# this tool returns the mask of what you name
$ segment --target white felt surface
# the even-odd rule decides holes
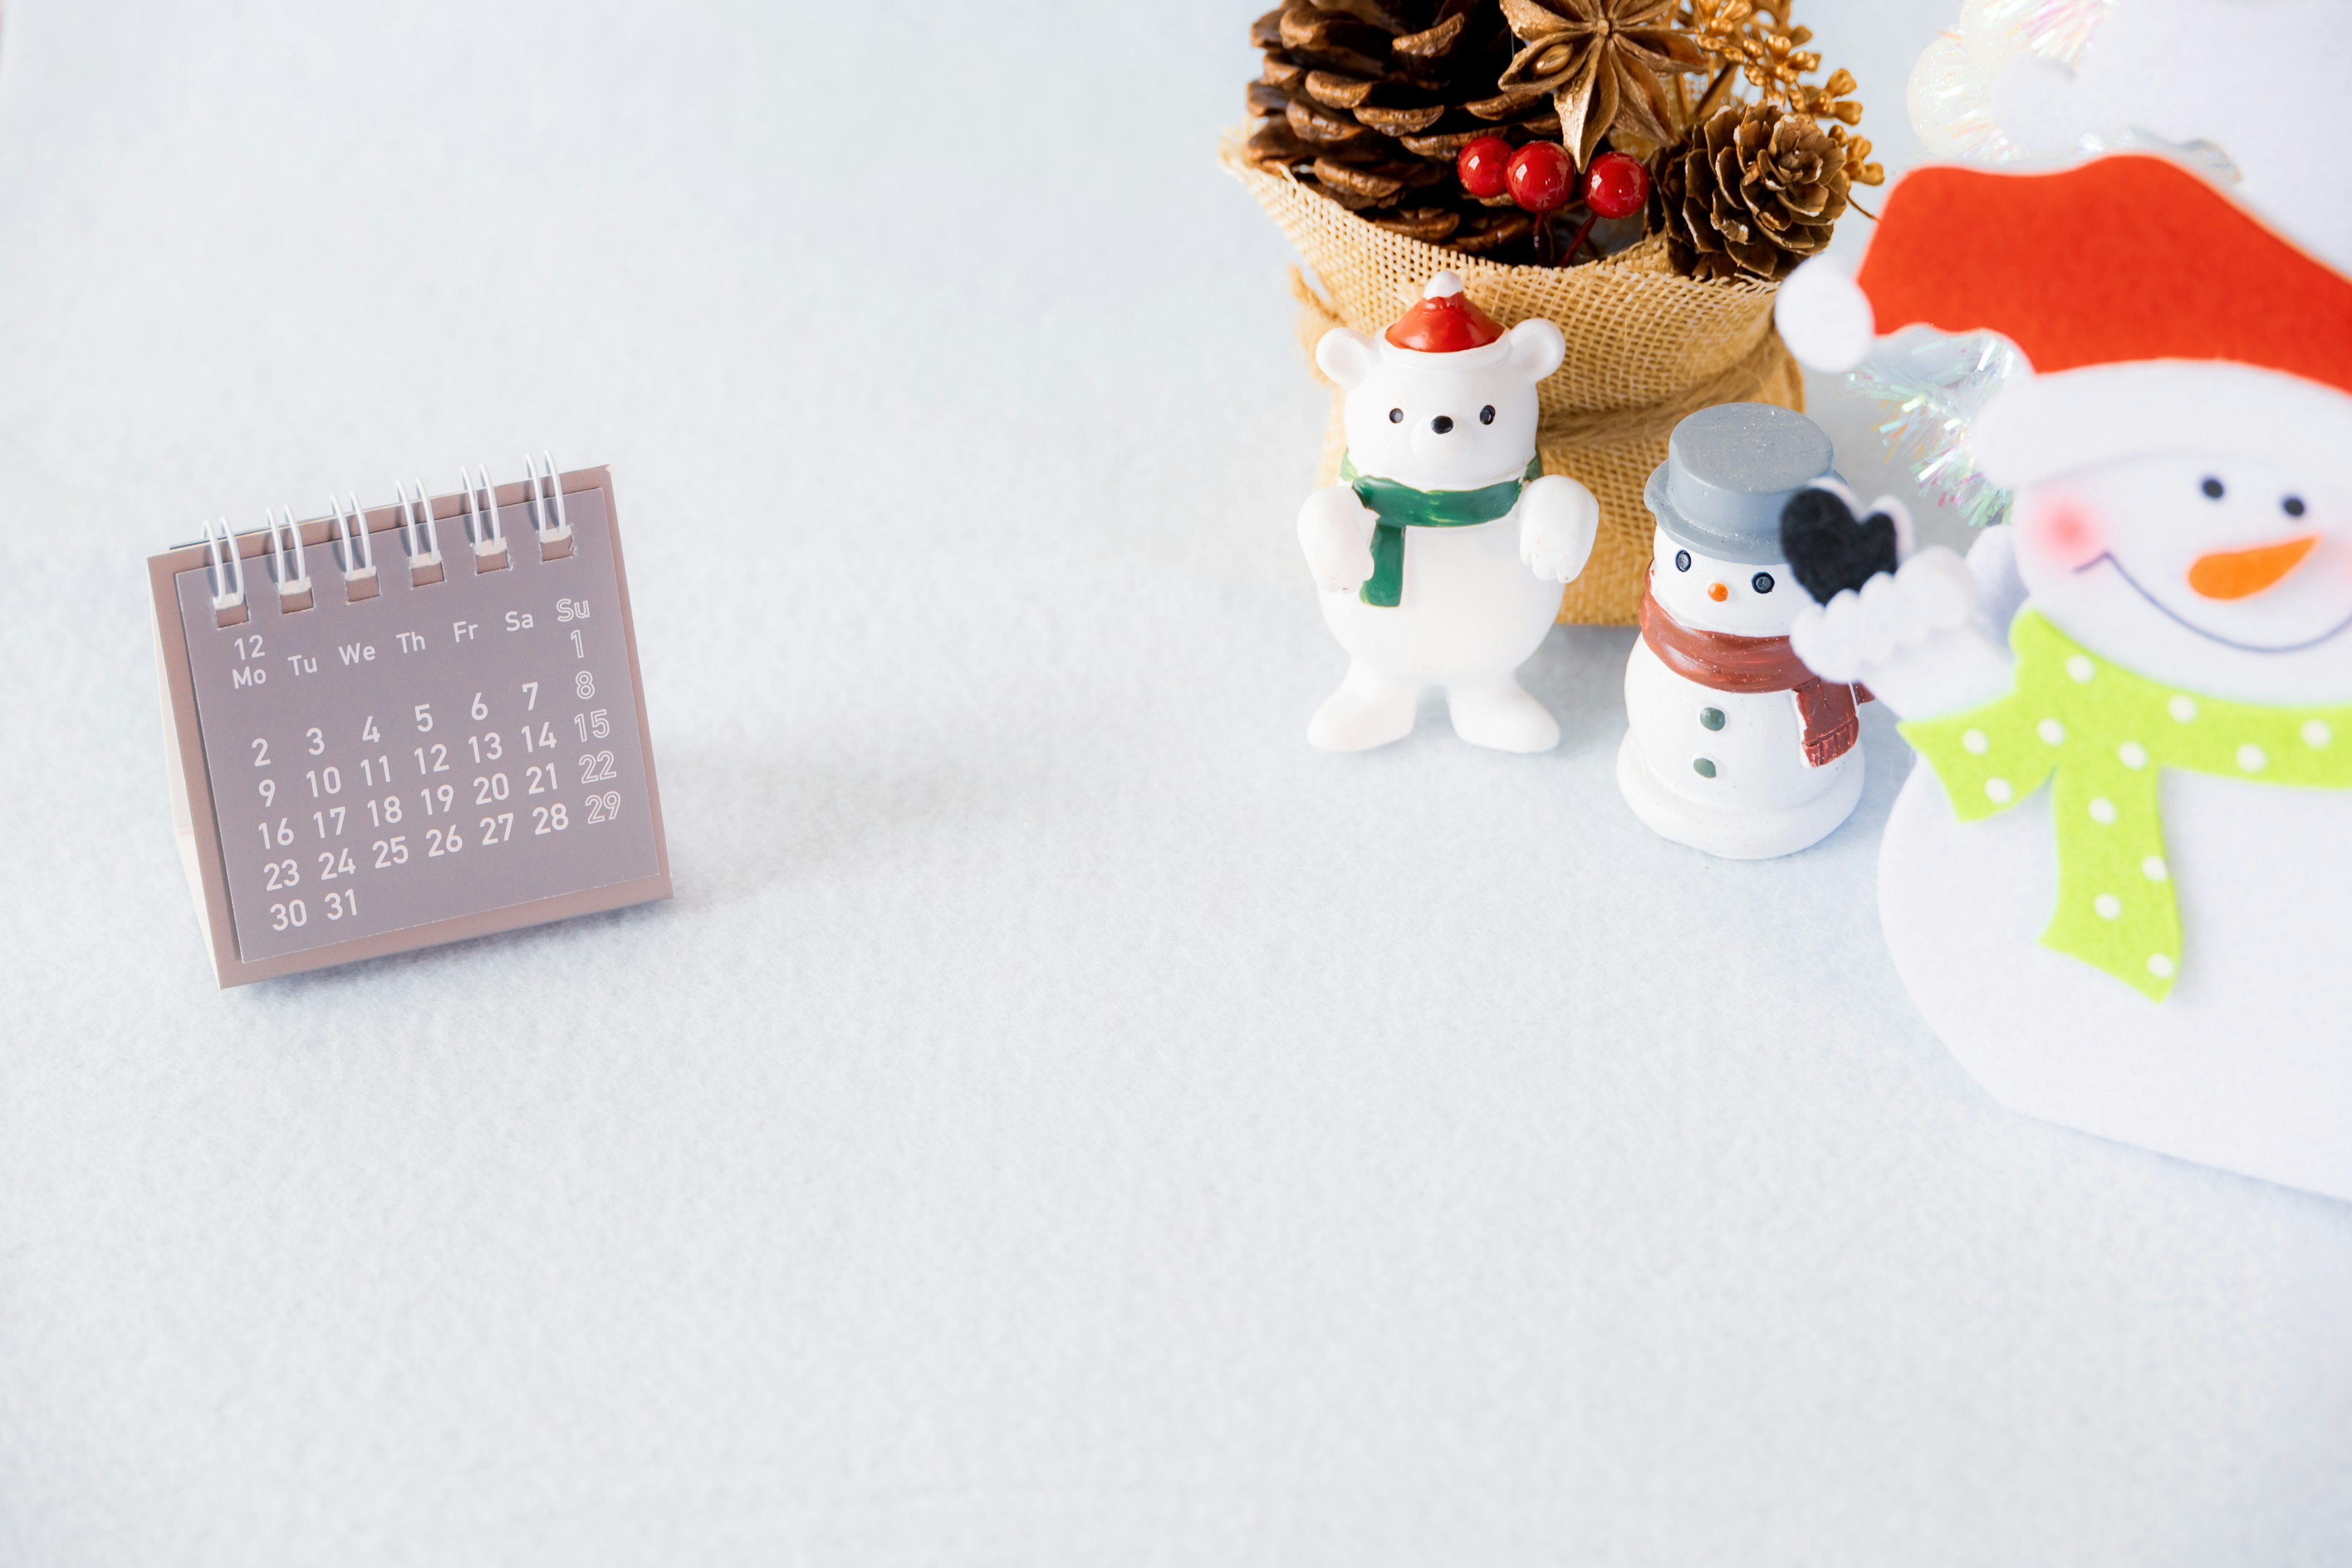
[[[1339,667],[1289,537],[1323,415],[1291,340],[1280,240],[1210,158],[1240,99],[1248,6],[8,2],[0,61],[0,1562],[31,1563],[2337,1563],[2352,1556],[2352,1209],[2004,1115],[1927,1035],[1889,970],[1870,902],[1874,844],[1905,760],[1879,718],[1861,815],[1822,849],[1782,864],[1718,865],[1647,837],[1612,792],[1625,631],[1557,633],[1530,672],[1570,738],[1538,760],[1472,753],[1436,723],[1384,755],[1323,758],[1299,734]],[[220,995],[213,990],[171,847],[140,561],[217,510],[243,520],[484,458],[512,478],[525,443],[616,468],[679,895],[673,904]],[[1862,77],[1880,142],[1900,147],[1900,75],[1949,6],[1817,0],[1805,14]]]

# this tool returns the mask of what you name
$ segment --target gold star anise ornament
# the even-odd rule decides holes
[[[1500,0],[1505,19],[1522,47],[1497,83],[1507,93],[1553,96],[1561,123],[1561,140],[1581,167],[1589,164],[1601,141],[1620,127],[1653,145],[1671,144],[1680,133],[1669,82],[1683,72],[1706,69],[1709,58],[1673,26],[1677,0]]]
[[[1695,127],[1706,125],[1723,106],[1735,103],[1730,91],[1741,75],[1759,90],[1759,101],[1774,104],[1815,121],[1824,128],[1836,159],[1852,184],[1875,186],[1885,184],[1884,165],[1871,161],[1872,142],[1850,132],[1864,117],[1864,105],[1852,97],[1859,84],[1850,71],[1840,68],[1822,84],[1808,84],[1802,78],[1821,68],[1822,56],[1802,47],[1812,40],[1812,31],[1790,21],[1790,0],[1684,0],[1675,22],[1719,68],[1688,118]]]

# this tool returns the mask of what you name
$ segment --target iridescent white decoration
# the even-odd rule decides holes
[[[1954,27],[1941,35],[1920,58],[1908,84],[1907,100],[1911,121],[1932,155],[1990,163],[2012,162],[2026,153],[1996,121],[1990,103],[1992,84],[2013,61],[2029,55],[2069,68],[2078,60],[2098,24],[2126,0],[1969,0]]]
[[[1885,414],[1877,427],[1893,462],[1914,474],[1924,494],[1959,511],[1973,528],[2006,521],[2011,497],[1977,471],[1969,433],[1975,415],[2010,377],[2026,369],[2022,356],[2004,340],[1985,332],[1949,337],[1916,331],[1885,345],[1846,379],[1850,387],[1879,404]],[[1909,118],[1933,157],[1984,164],[2013,163],[2036,155],[2004,129],[1993,110],[1993,85],[2013,64],[2029,58],[2068,70],[2081,59],[2095,31],[2113,12],[2135,0],[1968,0],[1956,24],[1923,53],[1908,83]]]
[[[1882,345],[1872,360],[1846,377],[1848,387],[1879,404],[1885,416],[1875,426],[1894,464],[1912,474],[1924,496],[1957,510],[1973,529],[2007,521],[2011,493],[1990,483],[1977,468],[1970,431],[1975,416],[2007,381],[2027,369],[2023,355],[2005,339],[1988,331],[1948,336],[1916,329]]]

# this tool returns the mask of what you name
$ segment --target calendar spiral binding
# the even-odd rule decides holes
[[[308,570],[302,530],[311,522],[325,523],[326,542],[351,601],[375,597],[382,591],[366,513],[352,490],[339,499],[331,491],[327,515],[298,522],[291,507],[266,509],[264,528],[239,534],[226,517],[204,520],[200,539],[213,607],[222,626],[241,623],[250,616],[240,541],[266,531],[268,574],[278,592],[281,612],[292,613],[311,607],[316,592]],[[510,563],[493,483],[486,464],[459,469],[463,512],[436,519],[435,500],[420,479],[394,483],[398,527],[413,587],[442,582],[446,571],[438,537],[438,521],[459,519],[478,572],[499,571]],[[570,556],[573,548],[558,470],[550,453],[525,454],[527,513],[542,561]]]
[[[233,531],[226,518],[204,520],[202,543],[205,552],[205,570],[212,605],[220,625],[226,626],[244,621],[248,614],[245,605],[246,584],[242,561]]]
[[[423,586],[443,581],[445,573],[431,499],[426,494],[421,480],[415,480],[416,494],[412,501],[407,484],[394,484],[402,517],[401,528],[410,569],[412,586]]]
[[[348,492],[349,509],[331,493],[330,505],[335,516],[335,532],[331,541],[350,601],[360,601],[375,596],[381,591],[364,513],[354,492]]]
[[[530,515],[542,550],[542,559],[552,559],[571,553],[572,539],[558,476],[550,454],[541,454],[546,464],[545,483],[549,500],[542,500],[540,467],[526,452],[525,460],[529,477]],[[551,499],[552,525],[546,522]]]
[[[282,611],[292,612],[309,608],[314,598],[304,553],[300,531],[290,507],[283,509],[282,524],[277,508],[267,511],[271,557],[270,574],[277,585]],[[290,550],[284,541],[290,535]]]

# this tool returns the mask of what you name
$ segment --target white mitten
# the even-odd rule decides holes
[[[1902,719],[1930,718],[1979,705],[2005,694],[2013,682],[2009,651],[1987,633],[1977,617],[1979,583],[1960,556],[1940,546],[1919,550],[1893,573],[1880,572],[1857,590],[1844,589],[1825,604],[1801,609],[1790,630],[1792,649],[1810,668],[1828,681],[1864,684]]]
[[[1549,475],[1535,479],[1524,489],[1516,509],[1520,521],[1519,552],[1522,561],[1539,580],[1565,584],[1575,579],[1585,567],[1595,543],[1600,515],[1598,501],[1583,485],[1565,476]]]
[[[1297,523],[1301,545],[1318,588],[1327,593],[1359,589],[1372,574],[1373,562],[1370,542],[1378,518],[1347,485],[1333,485],[1315,491],[1301,507]]]

